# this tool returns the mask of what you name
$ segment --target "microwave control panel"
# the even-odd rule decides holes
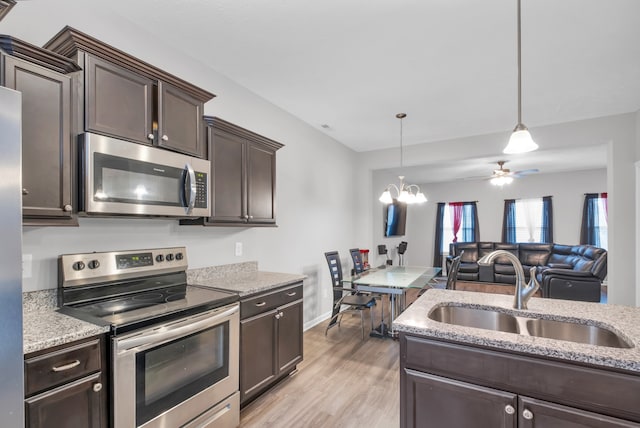
[[[208,203],[207,199],[207,183],[208,179],[207,177],[207,173],[195,171],[196,183],[196,189],[195,208],[207,208]]]

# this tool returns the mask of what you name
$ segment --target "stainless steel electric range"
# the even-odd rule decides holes
[[[61,255],[59,259],[59,301],[62,312],[93,323],[110,326],[111,388],[112,424],[115,428],[148,427],[236,427],[239,423],[239,297],[234,293],[188,284],[186,279],[187,257],[185,247]]]

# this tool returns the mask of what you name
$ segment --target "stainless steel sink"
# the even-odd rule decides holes
[[[593,345],[620,348],[632,348],[625,340],[615,333],[608,329],[593,325],[586,325],[573,322],[562,321],[543,319],[529,319],[525,321],[528,333],[532,336],[589,344]]]
[[[431,311],[428,316],[433,320],[445,323],[490,330],[514,333],[519,333],[518,323],[516,317],[505,313],[489,310],[479,309],[457,306],[440,306]]]
[[[443,305],[435,308],[428,314],[429,318],[435,321],[454,325],[540,337],[544,338],[616,348],[634,348],[631,344],[614,332],[604,327],[593,325],[588,325],[570,321],[551,320],[513,315],[491,309],[483,309],[451,305]]]

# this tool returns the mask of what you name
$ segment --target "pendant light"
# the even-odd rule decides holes
[[[423,203],[427,201],[427,199],[421,191],[419,186],[415,184],[410,184],[408,185],[404,183],[404,176],[399,176],[400,181],[400,185],[396,186],[395,184],[389,184],[383,192],[379,199],[383,204],[390,204],[394,201],[391,195],[391,189],[395,189],[397,196],[397,200],[406,204]],[[403,132],[402,121],[406,116],[405,112],[396,114],[396,118],[400,119],[400,167],[402,170],[403,164]]]
[[[538,145],[533,140],[527,128],[522,122],[522,114],[521,65],[521,0],[517,0],[517,56],[518,78],[518,122],[509,140],[508,144],[503,151],[503,153],[508,154],[526,153],[537,149]]]

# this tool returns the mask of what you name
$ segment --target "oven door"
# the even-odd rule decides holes
[[[210,162],[170,151],[128,142],[100,135],[86,133],[82,135],[81,146],[82,172],[84,176],[80,211],[86,214],[156,215],[161,216],[197,217],[210,215],[208,200]]]
[[[154,326],[113,339],[113,382],[114,428],[149,427],[180,427],[213,408],[218,403],[234,394],[239,388],[239,305],[234,304],[164,324]],[[240,415],[237,406],[233,411]]]

